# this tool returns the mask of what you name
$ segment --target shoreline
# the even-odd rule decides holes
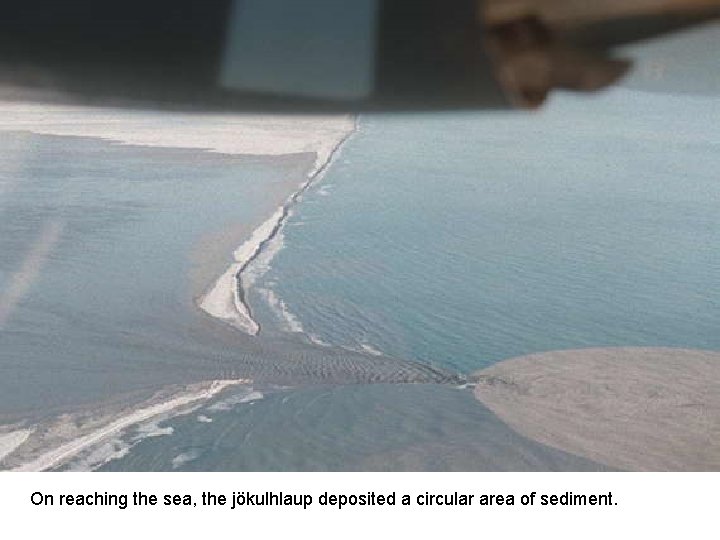
[[[314,164],[299,185],[288,187],[289,197],[279,197],[283,202],[269,218],[259,224],[247,223],[251,232],[243,244],[234,250],[232,263],[220,277],[210,276],[212,285],[198,284],[192,304],[210,316],[228,323],[250,335],[256,335],[261,330],[254,320],[246,298],[247,288],[242,281],[243,275],[281,231],[292,207],[313,184],[321,178],[346,141],[357,129],[357,118],[349,115],[281,115],[159,112],[65,105],[52,105],[18,102],[0,102],[0,118],[4,131],[22,131],[43,135],[89,137],[124,145],[200,150],[219,154],[272,157],[308,154],[315,155]]]
[[[268,192],[268,203],[251,217],[246,216],[245,268],[251,264],[280,230],[292,207],[312,184],[321,177],[342,145],[356,129],[355,118],[348,116],[307,116],[207,114],[192,114],[122,110],[92,107],[61,106],[0,102],[0,117],[4,132],[18,132],[61,137],[81,137],[100,140],[123,146],[193,150],[215,154],[279,159],[301,157],[307,160],[283,184]],[[122,436],[151,421],[180,414],[209,400],[230,386],[248,384],[248,379],[229,380],[228,374],[218,374],[217,381],[211,375],[205,381],[181,386],[164,384],[152,397],[140,400],[126,399],[112,405],[102,405],[100,410],[83,408],[81,413],[67,412],[45,419],[0,427],[0,470],[28,471],[53,469],[78,459],[85,460],[90,453],[101,454]],[[197,292],[202,293],[217,274],[205,273],[204,285],[198,284]],[[197,299],[189,295],[187,304],[193,316],[197,316]],[[227,264],[223,256],[218,262],[218,271]],[[228,290],[237,289],[233,275]],[[244,293],[236,292],[241,306]],[[263,222],[265,212],[273,214]]]
[[[4,460],[4,459],[12,454],[21,446],[26,442],[35,429],[17,429],[10,431],[0,432],[0,465]]]
[[[535,441],[619,470],[640,471],[687,471],[720,470],[720,394],[716,391],[720,376],[720,351],[641,347],[616,347],[560,351],[528,355],[503,361],[473,374],[474,397],[517,432]]]
[[[352,129],[348,130],[332,147],[324,159],[318,151],[315,165],[308,174],[306,179],[299,187],[276,211],[272,216],[253,231],[249,239],[236,249],[233,255],[235,260],[204,295],[196,302],[199,308],[212,317],[220,320],[252,336],[258,336],[261,331],[260,324],[253,318],[252,309],[247,300],[247,295],[250,285],[243,282],[251,265],[259,259],[282,231],[293,208],[307,191],[324,177],[345,144],[358,130],[357,118],[354,117]]]
[[[49,426],[42,430],[35,427],[25,430],[27,434],[21,442],[5,455],[4,459],[10,458],[8,468],[0,469],[12,472],[40,472],[54,469],[95,448],[132,428],[166,415],[179,416],[193,411],[185,409],[211,399],[229,388],[252,383],[248,378],[235,380],[219,380],[187,386],[180,391],[167,396],[160,396],[138,405],[128,404],[125,410],[113,414],[109,413],[100,418],[89,418],[84,422],[69,415],[60,416]],[[75,429],[81,433],[63,433],[67,428],[68,422],[74,425],[79,424]],[[43,448],[46,437],[50,439],[49,449]],[[26,455],[23,455],[23,446],[31,446]],[[56,440],[51,440],[55,434]]]

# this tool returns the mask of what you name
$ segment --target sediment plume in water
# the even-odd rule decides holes
[[[515,430],[533,440],[615,468],[636,471],[716,471],[720,469],[720,352],[661,348],[605,348],[597,349],[562,351],[531,355],[505,361],[474,374],[476,398]]]

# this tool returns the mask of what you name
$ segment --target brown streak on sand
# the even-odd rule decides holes
[[[214,284],[214,280],[229,267],[234,250],[250,237],[253,231],[275,211],[288,200],[288,195],[297,191],[302,183],[307,180],[307,174],[315,161],[316,153],[299,153],[276,156],[247,156],[257,161],[272,163],[276,167],[282,165],[285,172],[280,178],[265,184],[264,189],[266,196],[256,209],[257,218],[229,223],[220,229],[205,234],[198,238],[194,245],[190,255],[191,265],[189,274],[192,297],[196,303],[203,297]]]
[[[516,431],[541,443],[617,468],[636,471],[720,471],[720,352],[655,348],[604,348],[543,353],[508,360],[476,373],[475,396]]]

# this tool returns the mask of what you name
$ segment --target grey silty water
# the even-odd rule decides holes
[[[313,155],[298,155],[269,159],[215,154],[199,151],[125,146],[90,138],[49,136],[14,132],[0,134],[4,151],[0,168],[5,189],[0,200],[0,282],[3,291],[10,288],[24,264],[38,267],[25,295],[3,325],[0,335],[0,417],[11,421],[38,414],[49,414],[131,392],[150,390],[167,384],[240,377],[278,383],[424,382],[457,380],[452,373],[408,361],[378,358],[331,348],[319,348],[285,339],[260,341],[244,337],[198,311],[193,296],[212,281],[212,274],[203,276],[208,281],[199,285],[192,278],[198,264],[192,253],[203,246],[205,235],[236,222],[261,222],[286,196],[288,183],[298,184],[313,164]],[[62,223],[62,230],[44,252],[33,256],[33,249],[42,243],[48,224]]]

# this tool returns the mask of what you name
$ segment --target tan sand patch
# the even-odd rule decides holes
[[[543,353],[508,360],[476,373],[475,396],[519,433],[544,444],[620,469],[674,471],[707,470],[720,471],[720,352],[653,348],[606,348]]]

